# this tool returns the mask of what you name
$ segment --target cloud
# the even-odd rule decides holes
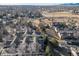
[[[17,4],[31,4],[34,3],[32,4],[36,3],[40,3],[38,4],[43,3],[41,4],[46,3],[50,4],[57,3],[77,3],[79,0],[0,0],[0,5],[3,4],[7,5],[10,4],[10,5]]]

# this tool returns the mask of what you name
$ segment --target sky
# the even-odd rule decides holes
[[[52,5],[50,4],[55,5],[63,3],[78,3],[79,1],[79,0],[0,0],[0,5],[24,5],[22,4],[27,5]]]

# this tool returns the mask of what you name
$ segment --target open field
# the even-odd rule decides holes
[[[79,19],[79,15],[77,15],[67,12],[53,12],[49,13],[47,12],[43,12],[42,14],[47,17],[78,17]]]
[[[66,22],[70,19],[72,19],[78,22],[79,24],[79,15],[70,13],[68,12],[51,12],[51,13],[44,11],[42,14],[43,16],[48,17],[53,17],[55,22]]]

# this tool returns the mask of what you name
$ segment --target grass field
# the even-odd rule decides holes
[[[79,15],[77,15],[67,12],[53,12],[49,13],[47,12],[43,12],[42,14],[47,17],[78,17],[79,19]]]
[[[46,11],[42,12],[42,15],[46,17],[55,17],[54,20],[58,22],[66,22],[70,19],[69,18],[73,19],[73,20],[78,22],[79,24],[79,15],[74,14],[67,12],[52,12],[50,13]],[[59,18],[60,17],[62,18]]]

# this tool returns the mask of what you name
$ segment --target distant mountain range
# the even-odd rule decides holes
[[[12,5],[6,4],[0,5],[1,6],[17,6],[15,5],[20,6],[27,6],[25,5],[30,6],[79,6],[79,3],[30,3],[26,4],[28,3],[24,3],[22,4],[12,4],[14,5],[10,4]]]
[[[65,3],[63,4],[60,5],[67,6],[79,6],[79,3]]]

